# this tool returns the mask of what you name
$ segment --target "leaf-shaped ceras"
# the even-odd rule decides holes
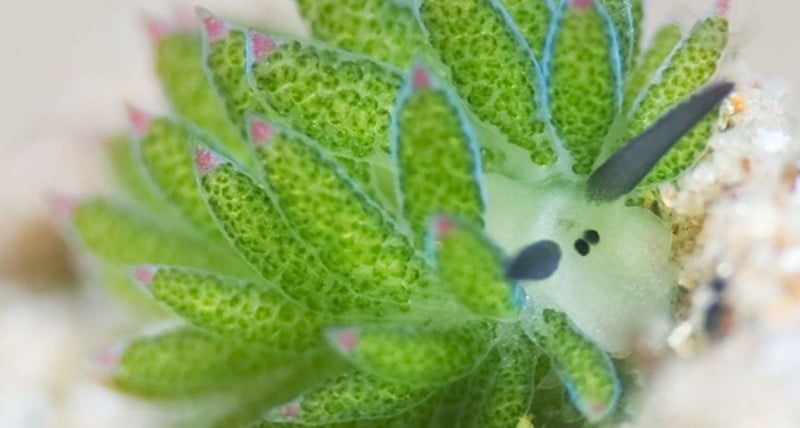
[[[542,104],[542,78],[539,66],[523,36],[512,23],[508,13],[500,2],[495,0],[467,0],[456,2],[445,0],[419,0],[417,13],[421,24],[427,33],[429,41],[450,73],[454,87],[479,118],[495,126],[508,136],[510,142],[528,150],[532,161],[537,164],[546,165],[553,163],[556,157],[540,108]]]
[[[506,261],[504,255],[475,225],[446,216],[432,218],[429,228],[428,244],[430,255],[442,278],[448,285],[453,297],[473,313],[490,318],[499,319],[512,319],[524,302],[526,293],[516,284],[508,282],[505,275]]]
[[[654,78],[632,104],[631,111],[627,113],[627,129],[623,139],[616,141],[612,149],[618,149],[625,142],[642,133],[651,124],[704,86],[715,72],[727,43],[728,29],[728,21],[724,16],[713,15],[697,23],[687,35],[675,47],[660,66]],[[645,187],[674,178],[688,166],[693,165],[706,148],[706,143],[712,132],[719,112],[713,111],[672,149],[654,168],[641,185]],[[657,43],[670,43],[670,36],[662,36],[666,39],[656,39]]]
[[[375,189],[381,186],[377,179],[382,170],[388,169],[385,154],[388,150],[390,116],[393,104],[402,82],[402,73],[390,65],[351,53],[297,40],[251,32],[249,38],[248,71],[252,86],[263,104],[277,115],[281,123],[314,140],[324,149],[335,156],[351,177],[364,185],[367,192],[374,197],[381,197]]]
[[[399,2],[379,0],[298,0],[297,4],[301,13],[309,23],[316,39],[349,51],[368,55],[373,58],[391,63],[404,68],[414,59],[420,56],[427,49],[423,33],[417,24],[412,10]]]
[[[406,311],[414,296],[420,297],[425,294],[433,281],[424,262],[409,239],[399,231],[387,213],[355,184],[332,158],[326,157],[317,144],[301,135],[277,128],[255,117],[251,122],[256,148],[256,156],[262,166],[267,183],[282,211],[302,240],[318,250],[320,258],[329,270],[345,278],[359,295],[380,301],[393,302]],[[336,218],[336,223],[324,220]]]
[[[622,72],[620,46],[616,27],[610,24],[609,11],[602,6],[600,1],[562,1],[560,13],[560,24],[549,40],[547,45],[549,60],[545,62],[549,91],[549,106],[554,126],[573,159],[572,170],[583,175],[590,172],[596,157],[599,153],[604,137],[608,132],[617,112],[621,99]]]
[[[414,68],[401,95],[393,118],[392,155],[397,175],[397,192],[404,216],[411,224],[413,230],[420,239],[424,237],[428,220],[435,214],[445,213],[466,219],[481,225],[486,198],[481,181],[482,177],[479,149],[471,126],[455,97],[425,66],[419,65]]]
[[[285,298],[274,284],[261,284],[224,277],[198,270],[163,266],[139,266],[134,271],[135,278],[157,300],[165,304],[182,317],[197,327],[243,343],[249,343],[261,348],[281,353],[296,354],[322,349],[322,329],[329,320],[320,316],[315,316],[300,305]]]
[[[221,90],[207,78],[207,71],[204,65],[204,48],[199,35],[191,29],[176,29],[170,32],[157,32],[154,38],[156,71],[161,80],[164,91],[176,112],[185,119],[194,123],[203,125],[203,130],[230,151],[238,158],[243,160],[247,158],[247,150],[235,121],[230,120],[226,106],[220,99],[220,94],[230,94],[232,89],[230,85]],[[220,44],[213,43],[205,49],[208,54],[211,63],[219,63]],[[150,24],[165,27],[164,23],[154,22]],[[206,23],[211,24],[211,17],[206,17]],[[221,84],[220,80],[214,79],[217,85]],[[244,68],[242,63],[239,76]]]
[[[375,325],[331,329],[328,334],[330,343],[345,357],[362,370],[382,378],[411,385],[435,387],[466,375],[485,355],[495,327],[486,322],[471,322],[456,327],[446,328],[430,328],[411,326]]]
[[[235,124],[242,139],[246,139],[246,114],[251,113],[267,114],[267,110],[258,99],[254,90],[250,87],[246,73],[246,61],[247,31],[233,26],[206,11],[201,9],[200,14],[203,30],[203,41],[204,63],[208,79],[213,84],[217,94],[224,104],[231,121]]]
[[[205,148],[198,148],[195,155],[201,185],[206,202],[228,238],[244,259],[267,280],[276,283],[288,295],[316,311],[360,317],[384,314],[388,309],[401,310],[408,304],[406,295],[383,294],[379,300],[357,290],[351,282],[331,270],[322,257],[295,229],[294,223],[284,215],[283,207],[253,178],[216,154]]]

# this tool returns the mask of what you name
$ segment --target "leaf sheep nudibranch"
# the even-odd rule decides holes
[[[675,277],[669,260],[670,234],[663,220],[634,202],[692,166],[706,147],[718,115],[717,106],[732,90],[733,83],[712,82],[727,43],[726,1],[686,33],[674,24],[662,28],[642,53],[643,0],[295,0],[298,12],[308,23],[313,40],[234,25],[200,8],[197,28],[149,20],[157,72],[175,116],[157,118],[130,108],[131,134],[113,139],[108,145],[120,192],[107,197],[64,202],[61,210],[81,246],[95,257],[109,287],[136,303],[145,300],[182,323],[156,334],[146,334],[100,353],[95,363],[107,383],[125,392],[156,399],[216,400],[224,395],[232,405],[212,416],[199,411],[195,422],[203,426],[302,427],[585,427],[622,421],[629,415],[626,396],[634,388],[617,372],[616,360],[627,358],[636,335],[651,322],[667,321]]]

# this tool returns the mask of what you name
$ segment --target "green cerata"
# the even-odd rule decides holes
[[[171,320],[172,327],[110,348],[99,359],[110,384],[123,391],[167,403],[186,399],[195,404],[188,426],[320,427],[571,427],[612,425],[631,416],[628,397],[636,384],[626,366],[632,340],[649,321],[668,320],[675,279],[669,260],[670,234],[664,222],[639,202],[692,166],[706,149],[718,119],[719,105],[734,85],[713,80],[728,38],[725,1],[686,32],[674,24],[659,29],[646,50],[641,48],[643,0],[295,0],[314,40],[271,34],[227,22],[200,8],[198,29],[151,21],[157,73],[175,114],[159,118],[131,108],[131,132],[110,142],[110,157],[120,186],[112,196],[74,201],[68,221],[75,240],[93,259],[103,282],[153,321]]]

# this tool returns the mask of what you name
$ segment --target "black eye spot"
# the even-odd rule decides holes
[[[583,239],[579,239],[575,241],[574,246],[576,252],[582,256],[587,256],[590,251],[590,246],[588,242]]]
[[[583,239],[586,240],[589,244],[593,245],[597,245],[600,241],[600,237],[599,232],[593,229],[590,229],[585,231],[583,235]]]

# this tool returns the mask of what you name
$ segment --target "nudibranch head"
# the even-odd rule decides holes
[[[508,254],[517,254],[533,242],[553,242],[561,252],[560,262],[549,276],[542,278],[531,278],[523,284],[530,300],[546,306],[559,309],[569,314],[579,328],[606,350],[624,355],[629,349],[632,340],[649,321],[660,322],[668,318],[674,277],[669,261],[671,235],[666,225],[650,211],[643,208],[626,206],[623,200],[600,204],[586,200],[584,187],[565,181],[549,182],[536,188],[500,177],[487,178],[492,199],[486,214],[487,231]]]
[[[555,178],[533,186],[497,176],[488,176],[487,181],[492,201],[486,215],[488,233],[510,254],[520,253],[511,265],[511,274],[528,269],[535,272],[541,267],[548,267],[547,275],[531,275],[517,279],[534,280],[525,287],[531,299],[569,313],[580,329],[608,351],[625,354],[635,336],[650,323],[667,321],[673,275],[669,260],[671,236],[665,224],[647,209],[626,206],[623,198],[637,186],[664,154],[734,89],[731,83],[713,85],[669,113],[647,131],[612,156],[589,177],[587,185]],[[531,260],[529,242],[546,243],[555,250],[541,252]],[[555,251],[563,254],[550,270]]]

